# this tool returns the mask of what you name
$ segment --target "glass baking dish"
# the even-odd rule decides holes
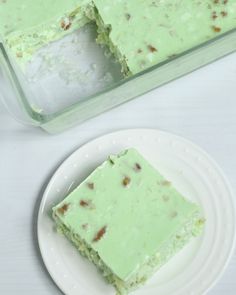
[[[205,43],[193,48],[129,78],[123,78],[120,73],[120,67],[109,54],[106,48],[102,48],[95,43],[96,27],[92,24],[88,24],[78,32],[73,33],[58,41],[52,43],[37,52],[27,67],[23,69],[11,56],[3,42],[0,43],[0,93],[7,108],[14,117],[23,123],[38,126],[50,133],[57,133],[84,121],[125,102],[211,62],[236,50],[236,29],[227,32]]]

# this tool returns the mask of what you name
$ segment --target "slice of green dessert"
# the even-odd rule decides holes
[[[98,42],[107,45],[114,54],[123,67],[123,72],[127,75],[135,74],[141,71],[186,51],[236,27],[235,17],[236,13],[236,1],[220,0],[206,0],[202,1],[196,0],[167,0],[163,1],[157,0],[121,0],[117,1],[103,0],[93,0],[93,3],[88,10],[88,16],[96,21],[98,28]]]
[[[53,215],[59,231],[75,244],[78,250],[98,267],[108,282],[114,286],[119,294],[125,294],[142,284],[158,269],[182,248],[194,236],[200,234],[204,223],[198,206],[188,201],[134,149],[129,149],[116,156],[112,156],[100,166],[66,198],[53,209]]]
[[[27,60],[37,49],[50,42],[59,39],[69,32],[77,29],[89,21],[85,16],[83,9],[88,0],[68,0],[64,1],[58,0],[39,0],[35,1],[29,0],[0,0],[0,42],[1,40],[9,47],[10,47],[13,54],[22,60]]]

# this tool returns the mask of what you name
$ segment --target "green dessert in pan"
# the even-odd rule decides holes
[[[126,75],[131,75],[137,73],[207,41],[222,33],[226,32],[236,27],[236,0],[216,0],[167,0],[163,1],[157,0],[123,0],[119,1],[101,0],[93,0],[94,8],[91,14],[91,18],[95,20],[98,26],[98,42],[109,46],[109,47],[121,64]]]
[[[56,40],[86,24],[88,20],[82,10],[82,5],[87,2],[84,0],[68,0],[64,1],[58,0],[0,0],[0,42],[2,40],[20,60],[28,60],[36,50],[52,41]]]
[[[26,0],[0,0],[0,36],[18,58],[27,59],[40,47],[63,36],[68,33],[79,28],[91,20],[96,22],[98,27],[98,36],[97,41],[108,46],[121,65],[124,75],[128,76],[137,73],[207,41],[236,27],[235,17],[236,13],[236,0],[230,0],[128,0],[111,1],[107,0],[69,0],[65,1],[57,0],[40,0],[36,1]]]
[[[198,206],[188,201],[154,168],[134,149],[129,149],[116,156],[111,156],[100,166],[68,196],[52,210],[59,231],[72,241],[81,254],[85,256],[96,265],[108,282],[116,288],[118,294],[126,294],[141,285],[157,270],[189,242],[191,238],[201,233],[204,223]]]

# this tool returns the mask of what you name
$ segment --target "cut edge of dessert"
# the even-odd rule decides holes
[[[110,25],[105,25],[102,18],[99,13],[94,3],[93,3],[86,5],[85,13],[87,17],[87,18],[96,23],[97,27],[97,35],[96,42],[102,46],[107,46],[116,59],[120,64],[122,73],[127,77],[132,76],[132,72],[130,70],[126,61],[126,57],[122,55],[117,46],[115,46],[109,36],[112,29]]]
[[[126,281],[124,281],[117,276],[112,271],[103,261],[95,250],[88,245],[88,243],[77,234],[70,231],[57,216],[56,210],[54,210],[53,217],[56,223],[58,232],[64,235],[68,239],[72,242],[81,255],[87,258],[91,262],[95,265],[105,279],[107,283],[113,285],[117,292],[117,295],[124,295],[130,292],[135,290],[146,283],[147,280],[162,267],[165,263],[182,249],[193,237],[198,236],[201,232],[205,222],[201,217],[200,213],[197,210],[188,218],[192,220],[187,223],[182,227],[171,237],[169,241],[164,244],[158,251],[155,255],[154,255],[144,264],[140,267],[142,271],[132,276]],[[145,274],[142,273],[145,268]]]

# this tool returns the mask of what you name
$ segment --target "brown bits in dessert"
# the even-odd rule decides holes
[[[67,30],[71,27],[72,23],[71,22],[69,23],[65,26],[64,30]]]
[[[142,170],[142,168],[140,164],[139,163],[135,163],[135,165],[134,170],[138,172]]]
[[[108,227],[105,226],[99,230],[93,239],[93,242],[97,242],[103,237],[106,232],[106,228]]]
[[[80,206],[85,208],[92,209],[90,210],[95,209],[95,207],[91,200],[82,200],[84,199],[80,200]]]
[[[166,195],[163,195],[162,198],[164,202],[168,202],[170,199],[170,197]]]
[[[159,51],[154,47],[155,46],[149,45],[148,46],[149,51],[153,53]]]
[[[57,209],[58,213],[61,213],[59,214],[64,215],[67,211],[69,207],[69,204],[64,204],[63,206]]]
[[[171,186],[171,182],[166,180],[165,180],[161,182],[162,187],[163,186],[170,187]]]
[[[178,212],[176,211],[174,211],[170,213],[170,218],[172,218],[172,219],[177,217],[178,216]]]
[[[214,12],[213,10],[212,15],[212,19],[214,20],[218,17],[215,10]]]
[[[88,228],[88,223],[84,224],[82,224],[82,228],[85,230],[89,229]]]
[[[180,235],[176,235],[176,239],[180,239],[182,237]]]
[[[61,28],[65,30],[65,31],[69,29],[71,25],[71,23],[65,24],[65,23],[63,20],[61,23]]]
[[[219,4],[220,2],[220,0],[213,0],[214,5],[215,4]],[[228,2],[228,0],[221,0],[222,4],[227,4]]]
[[[88,207],[89,206],[89,202],[84,200],[81,200],[80,202],[80,206],[84,207]]]
[[[137,170],[141,170],[142,169],[140,164],[138,163],[135,164]]]
[[[123,186],[127,187],[131,182],[131,178],[127,176],[125,177],[124,178],[122,182]]]
[[[221,28],[216,26],[212,26],[212,30],[217,33],[221,32]]]
[[[95,186],[94,183],[90,182],[91,183],[87,183],[88,188],[92,190],[94,190]]]
[[[132,16],[128,13],[126,13],[125,16],[126,20],[128,20],[129,21],[131,17]]]
[[[143,52],[142,49],[138,49],[137,52],[138,54],[139,52],[139,54]]]
[[[222,17],[225,17],[229,14],[225,11],[221,11],[221,13],[220,13]]]
[[[72,24],[69,18],[67,19],[62,19],[61,24],[61,28],[66,31],[67,30],[71,27]]]

